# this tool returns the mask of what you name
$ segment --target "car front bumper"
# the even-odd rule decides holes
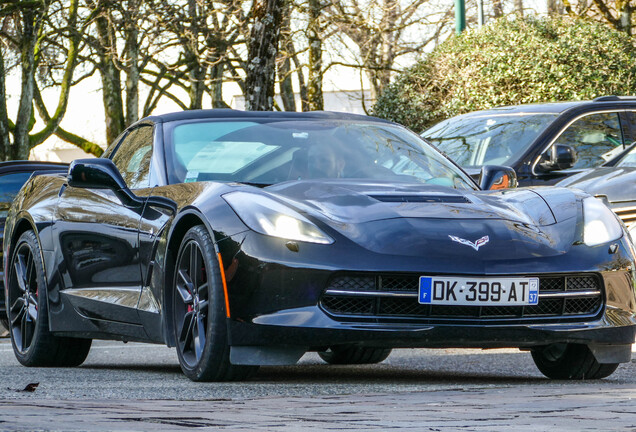
[[[243,364],[258,360],[259,364],[291,364],[305,351],[321,351],[333,346],[347,344],[387,348],[496,348],[511,347],[529,349],[554,343],[569,343],[611,347],[623,347],[623,354],[634,341],[636,334],[636,306],[634,266],[631,249],[625,238],[615,243],[617,247],[573,247],[569,253],[562,256],[531,260],[479,263],[481,271],[476,271],[475,263],[459,269],[456,263],[449,263],[446,268],[427,268],[425,259],[381,256],[367,252],[333,248],[331,255],[317,252],[327,246],[302,244],[299,253],[285,246],[285,241],[247,232],[236,238],[229,238],[219,243],[228,282],[230,313],[228,320],[229,341],[233,351],[232,361]],[[591,313],[572,316],[494,317],[490,316],[458,317],[352,315],[336,315],[323,306],[322,300],[331,281],[336,275],[349,274],[393,274],[417,276],[426,274],[517,275],[545,275],[549,276],[591,274],[599,278],[602,303]],[[279,354],[269,358],[265,353],[273,351]]]

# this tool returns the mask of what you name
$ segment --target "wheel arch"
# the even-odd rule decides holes
[[[48,281],[47,274],[46,263],[40,238],[40,234],[37,228],[37,225],[30,215],[26,212],[21,212],[15,219],[10,236],[10,240],[8,246],[4,252],[3,263],[4,272],[3,273],[3,281],[5,292],[5,298],[8,318],[8,299],[9,279],[10,267],[13,253],[17,243],[21,235],[28,231],[32,231],[34,232],[38,247],[38,251],[44,273],[45,290],[48,290],[47,285]],[[48,305],[49,299],[47,294],[46,300]]]
[[[183,239],[188,231],[193,227],[199,225],[204,225],[216,243],[215,233],[211,227],[206,217],[199,211],[195,208],[188,208],[181,212],[176,218],[169,232],[168,237],[166,253],[166,266],[164,275],[163,306],[164,313],[165,339],[166,344],[170,347],[175,347],[173,315],[173,298],[174,292],[173,285],[175,263],[179,248]]]
[[[39,252],[42,260],[43,266],[46,264],[42,252],[42,246],[40,241],[39,232],[35,223],[28,213],[22,213],[15,219],[18,220],[14,223],[10,238],[9,245],[5,252],[6,252],[5,257],[5,285],[6,287],[8,274],[7,270],[16,244],[20,236],[25,232],[31,230],[35,233],[39,248]],[[44,267],[45,275],[46,273],[46,268]]]

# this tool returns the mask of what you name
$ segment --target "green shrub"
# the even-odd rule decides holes
[[[626,95],[636,93],[636,49],[631,38],[604,25],[590,21],[565,18],[551,19],[510,19],[502,18],[481,29],[468,31],[448,39],[411,68],[401,73],[379,98],[374,108],[374,115],[401,123],[418,132],[445,118],[471,111],[506,105],[542,102],[592,99],[604,95]]]

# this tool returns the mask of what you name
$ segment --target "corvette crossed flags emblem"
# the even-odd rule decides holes
[[[489,242],[489,238],[488,236],[484,236],[481,238],[475,241],[474,243],[468,240],[454,236],[450,235],[449,236],[451,240],[459,243],[465,245],[472,247],[474,250],[478,251],[479,248]]]

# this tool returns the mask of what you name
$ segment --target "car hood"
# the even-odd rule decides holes
[[[488,251],[497,256],[518,258],[532,256],[544,256],[565,253],[581,234],[577,231],[580,209],[580,203],[575,192],[561,188],[525,188],[502,191],[461,191],[441,186],[417,185],[393,185],[339,181],[320,182],[302,181],[282,184],[267,188],[268,192],[305,214],[318,220],[367,249],[383,253],[429,256],[433,250],[440,256],[459,256],[480,250],[474,242],[488,235]]]
[[[632,201],[636,200],[636,168],[628,167],[601,167],[589,170],[557,183],[557,186],[563,186],[580,189],[592,195],[605,195],[610,202],[625,201]]]

